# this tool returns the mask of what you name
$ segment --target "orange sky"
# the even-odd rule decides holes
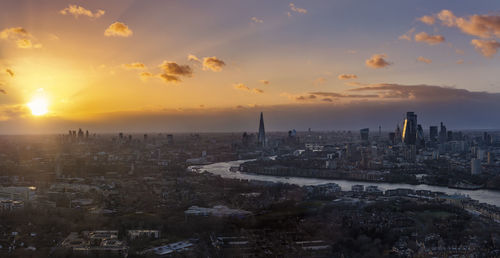
[[[245,1],[195,1],[191,2],[146,0],[76,1],[21,0],[0,2],[0,115],[0,125],[11,130],[23,120],[44,124],[48,121],[72,121],[76,124],[100,121],[112,114],[126,118],[126,114],[182,114],[186,112],[204,113],[230,112],[243,108],[256,110],[281,106],[324,107],[324,111],[333,107],[346,108],[364,103],[424,102],[434,100],[433,96],[443,91],[457,99],[469,100],[479,92],[486,91],[496,96],[498,79],[495,75],[499,62],[496,52],[500,44],[496,40],[500,35],[500,26],[487,22],[499,16],[487,14],[493,6],[500,7],[496,2],[457,6],[454,1],[409,3],[387,0],[384,9],[380,4],[343,1],[257,2],[251,4]],[[48,112],[41,115],[33,109],[35,103],[47,103]],[[465,89],[468,93],[462,95],[447,91],[450,87]],[[353,15],[345,16],[341,9],[350,10]],[[48,127],[42,131],[59,131]]]

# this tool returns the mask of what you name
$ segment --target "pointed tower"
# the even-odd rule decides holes
[[[266,144],[265,128],[264,125],[263,114],[261,111],[260,118],[259,130],[258,137],[258,144],[264,147]]]

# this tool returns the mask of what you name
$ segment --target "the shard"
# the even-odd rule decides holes
[[[258,141],[259,145],[264,146],[266,145],[266,139],[264,123],[263,117],[263,113],[261,112],[260,116],[260,120],[258,136]]]

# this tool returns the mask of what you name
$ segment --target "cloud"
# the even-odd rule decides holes
[[[15,74],[11,69],[7,68],[6,70],[5,68],[6,73],[7,73],[12,77],[16,76],[15,75]]]
[[[357,51],[355,50],[348,50],[347,53],[350,54],[357,54]]]
[[[429,64],[433,62],[431,61],[433,60],[425,58],[421,56],[420,55],[417,59],[417,61]]]
[[[407,100],[427,102],[432,101],[448,101],[452,100],[456,101],[463,100],[476,100],[480,101],[490,97],[500,98],[500,94],[483,92],[473,92],[468,90],[449,87],[438,86],[421,84],[422,85],[408,85],[385,83],[379,84],[369,84],[356,88],[348,90],[354,92],[362,92],[377,93],[379,99],[392,99]]]
[[[21,27],[13,27],[11,28],[7,28],[1,31],[0,34],[0,39],[7,40],[14,42],[18,48],[26,49],[35,48],[40,48],[43,46],[39,43],[32,43],[35,39],[31,34],[27,32],[27,30]]]
[[[430,16],[423,16],[417,19],[420,21],[428,25],[432,25],[434,24],[436,19],[434,18],[436,17]]]
[[[338,79],[341,80],[345,80],[354,79],[358,78],[357,75],[353,74],[340,74],[339,76],[338,74]]]
[[[368,67],[376,69],[386,67],[392,64],[384,59],[388,57],[384,54],[373,54],[371,58],[366,60],[365,63]]]
[[[303,8],[296,7],[294,3],[290,3],[289,5],[290,9],[294,12],[303,14],[307,13],[307,10]]]
[[[254,91],[252,92],[259,94],[261,94],[265,92],[261,89],[255,88],[251,90]]]
[[[100,9],[94,12],[91,11],[81,6],[75,5],[69,5],[69,6],[61,10],[59,13],[63,15],[73,15],[76,19],[80,16],[85,16],[96,19],[104,15],[106,11]]]
[[[140,76],[142,80],[146,80],[154,76],[153,75],[153,74],[149,72],[142,72],[141,71]]]
[[[263,23],[264,21],[263,20],[256,17],[252,17],[251,20],[252,22],[257,23]]]
[[[188,65],[180,65],[174,62],[168,61],[164,61],[163,63],[158,66],[162,69],[162,73],[158,76],[161,78],[166,82],[175,82],[173,83],[181,82],[180,76],[191,77],[192,77],[193,73],[193,72],[192,68]]]
[[[260,80],[259,82],[265,85],[269,85],[270,83],[270,81],[266,80]]]
[[[0,93],[4,94],[8,94],[7,93],[5,90],[0,88]]]
[[[122,68],[127,69],[145,69],[146,67],[144,63],[138,62],[133,62],[135,63],[123,64],[122,63]]]
[[[454,15],[452,11],[448,10],[442,10],[437,16],[444,26],[453,27],[459,28],[463,33],[470,35],[477,36],[483,38],[488,38],[495,37],[500,38],[500,15],[479,15],[475,14],[468,17],[458,17]]]
[[[404,34],[400,36],[399,37],[400,40],[405,40],[410,41],[412,40],[412,36],[415,30],[415,28],[412,28],[409,30]]]
[[[464,60],[462,59],[458,60],[457,60],[456,64],[463,64],[464,62]]]
[[[313,83],[315,84],[313,85],[319,86],[317,85],[322,85],[327,82],[327,79],[323,77],[318,77],[320,78],[315,79]]]
[[[435,45],[444,42],[445,40],[444,36],[440,35],[430,35],[425,32],[420,32],[414,36],[415,41],[420,42],[424,42],[430,45]]]
[[[110,36],[117,37],[128,37],[132,35],[134,33],[133,32],[128,26],[123,23],[119,22],[116,22],[112,24],[105,30],[104,35],[108,37],[112,37]]]
[[[311,94],[304,96],[305,95],[296,96],[295,99],[297,101],[308,101],[315,100],[317,99],[316,95],[312,94]]]
[[[312,92],[309,94],[316,96],[322,97],[337,98],[349,99],[368,98],[378,98],[379,96],[380,95],[374,94],[365,94],[367,95],[361,94],[350,94],[331,92]]]
[[[191,77],[192,76],[193,72],[192,68],[188,65],[180,65],[174,62],[168,61],[164,61],[160,66],[161,69],[167,74],[181,76]]]
[[[177,83],[182,81],[180,79],[179,76],[170,75],[165,73],[161,74],[158,76],[163,79],[163,80],[168,83],[171,82]]]
[[[327,102],[332,102],[334,101],[330,98],[324,98],[320,101]]]
[[[192,61],[201,62],[201,60],[196,56],[192,54],[189,54],[187,58],[189,60],[187,61]]]
[[[11,28],[7,28],[1,31],[0,34],[0,38],[3,39],[16,39],[24,37],[31,37],[31,36],[24,28],[20,27],[13,27]]]
[[[226,65],[225,62],[218,58],[214,56],[212,57],[205,57],[203,60],[203,70],[211,70],[215,72],[217,72],[221,71],[224,66]]]
[[[256,88],[251,88],[242,83],[235,83],[237,84],[233,84],[233,88],[237,90],[240,90],[254,93],[259,94],[263,94],[264,92],[264,90]]]
[[[475,39],[471,40],[471,45],[473,45],[477,51],[486,57],[491,57],[496,54],[499,47],[500,47],[500,43],[495,40],[484,40]]]
[[[250,88],[245,85],[242,83],[237,83],[239,84],[234,84],[233,87],[238,90],[249,91],[250,91]]]

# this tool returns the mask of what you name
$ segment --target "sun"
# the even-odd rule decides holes
[[[33,98],[27,105],[31,110],[32,114],[35,116],[40,116],[44,115],[48,113],[48,108],[49,104],[47,99],[45,96],[37,95],[39,96],[34,96]]]

